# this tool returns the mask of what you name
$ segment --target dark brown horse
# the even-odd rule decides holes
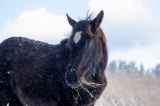
[[[6,106],[8,102],[12,106],[76,106],[94,106],[95,102],[100,96],[107,84],[107,82],[104,71],[106,67],[108,57],[107,53],[106,40],[105,36],[101,28],[99,27],[102,21],[104,14],[102,10],[93,20],[89,15],[85,20],[80,20],[78,23],[67,15],[68,21],[73,29],[70,38],[62,40],[60,44],[56,45],[51,45],[49,44],[20,37],[14,37],[7,39],[0,44],[0,106]]]

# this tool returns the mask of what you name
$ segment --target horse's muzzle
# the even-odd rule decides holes
[[[72,88],[76,88],[80,86],[79,82],[72,84],[68,83],[66,79],[66,81],[67,85],[71,87]]]
[[[76,86],[78,83],[77,77],[75,71],[70,72],[69,70],[67,74],[66,72],[66,76],[64,77],[66,77],[66,81],[67,85],[72,86]]]

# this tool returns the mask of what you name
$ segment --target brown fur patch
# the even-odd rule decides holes
[[[93,34],[91,30],[91,25],[88,25],[86,28],[85,32],[90,36],[93,36]]]
[[[91,30],[91,25],[88,25],[85,29],[85,34],[86,32],[89,36],[98,35],[100,39],[101,38],[103,41],[104,42],[108,41],[107,40],[104,33],[100,27],[98,28],[97,29],[95,33],[94,34]],[[71,34],[72,36],[75,31],[75,28],[73,28]]]
[[[104,33],[100,27],[96,30],[95,35],[98,35],[101,40],[102,38],[103,42],[106,42],[107,40]]]
[[[84,26],[86,27],[81,30],[83,31],[89,35],[89,36],[93,36],[93,34],[91,30],[91,25],[86,25],[88,26]],[[71,34],[72,36],[73,34],[76,30],[76,28],[73,28]]]

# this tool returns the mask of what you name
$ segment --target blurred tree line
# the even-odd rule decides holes
[[[132,61],[128,63],[125,61],[120,60],[118,61],[113,60],[113,61],[110,62],[107,67],[107,71],[110,72],[122,74],[127,73],[136,73],[144,75],[148,74],[153,75],[159,78],[160,78],[160,64],[158,64],[154,67],[156,68],[150,69],[145,70],[143,64],[142,65],[141,63],[139,69],[136,65],[136,62]]]

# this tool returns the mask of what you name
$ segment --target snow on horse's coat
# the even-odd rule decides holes
[[[0,44],[0,102],[1,106],[5,106],[9,103],[10,106],[74,106],[94,106],[95,102],[100,96],[107,84],[107,81],[105,76],[104,71],[106,67],[108,57],[107,53],[106,40],[105,36],[100,26],[104,14],[102,10],[93,20],[90,15],[85,19],[77,22],[71,18],[67,15],[68,22],[72,27],[73,29],[70,37],[65,39],[60,42],[60,44],[54,45],[21,37],[12,37],[5,40]]]

